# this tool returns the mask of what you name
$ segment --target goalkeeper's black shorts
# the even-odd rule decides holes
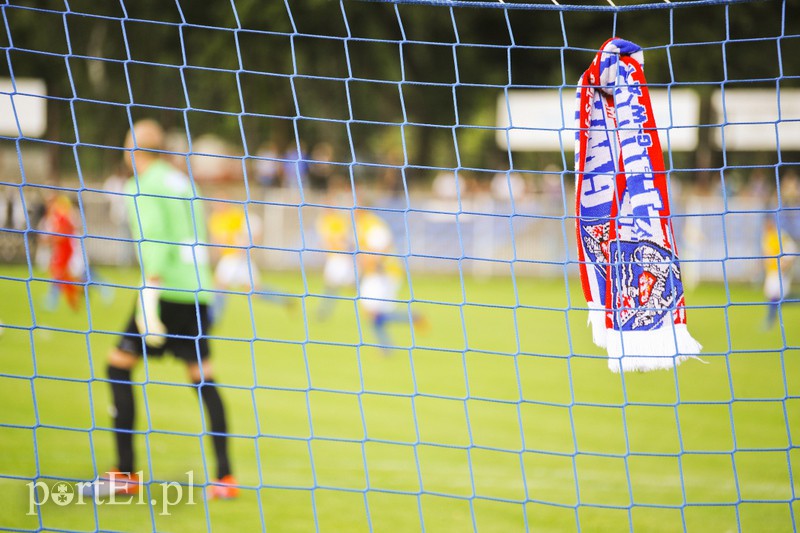
[[[178,358],[187,362],[196,362],[207,359],[210,353],[208,337],[210,324],[208,306],[204,304],[184,303],[178,303],[159,300],[159,314],[163,323],[167,330],[167,340],[161,347],[154,347],[146,344],[143,335],[139,332],[135,318],[135,307],[127,326],[116,347],[125,352],[141,356],[145,354],[149,357],[157,357],[169,352]]]

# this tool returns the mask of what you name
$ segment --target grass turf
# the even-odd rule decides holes
[[[619,376],[609,372],[602,352],[591,344],[583,302],[579,287],[572,281],[503,277],[487,279],[413,275],[414,312],[425,315],[430,326],[423,333],[397,324],[391,331],[398,348],[387,354],[370,345],[375,340],[352,300],[339,301],[330,320],[317,319],[322,284],[316,275],[276,274],[268,282],[297,297],[293,310],[241,296],[231,297],[212,344],[213,362],[229,414],[234,469],[244,491],[237,500],[206,502],[199,486],[165,511],[163,481],[204,483],[214,467],[196,392],[188,386],[183,365],[173,359],[153,360],[137,369],[137,455],[149,486],[143,500],[61,505],[49,501],[29,513],[29,481],[88,480],[114,463],[104,358],[128,318],[136,292],[118,287],[111,303],[90,292],[89,312],[47,311],[42,307],[47,284],[28,279],[27,269],[5,266],[0,271],[0,317],[6,326],[0,339],[0,527],[12,530],[129,531],[422,531],[646,531],[794,531],[798,523],[800,396],[800,306],[784,306],[781,325],[767,332],[761,328],[766,311],[758,287],[704,285],[687,295],[690,330],[704,346],[704,363],[690,359],[677,370]],[[104,270],[105,277],[123,286],[136,283],[134,271]]]

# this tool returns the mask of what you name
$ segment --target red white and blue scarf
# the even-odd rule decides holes
[[[684,295],[671,221],[665,167],[648,89],[642,67],[644,63],[642,49],[634,43],[613,37],[605,43],[579,81],[575,156],[577,235],[581,282],[589,308],[594,343],[608,350],[610,369],[615,372],[673,368],[687,358],[698,354],[702,348],[687,331]]]

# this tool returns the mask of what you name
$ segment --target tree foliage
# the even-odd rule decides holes
[[[1,44],[7,59],[0,74],[44,78],[49,90],[47,139],[64,144],[52,145],[54,165],[70,159],[76,142],[87,160],[107,166],[119,158],[118,148],[131,120],[151,115],[194,139],[209,132],[222,136],[238,148],[238,155],[253,155],[267,138],[285,144],[331,142],[337,162],[382,162],[388,154],[405,146],[408,165],[489,168],[510,164],[494,146],[494,111],[498,95],[509,88],[573,86],[603,40],[615,34],[641,44],[646,50],[648,80],[655,84],[691,84],[706,100],[713,89],[724,85],[796,86],[800,75],[800,15],[792,3],[770,2],[619,12],[455,8],[375,2],[315,0],[264,2],[260,0],[194,1],[139,0],[132,2],[73,0],[62,3],[39,1],[15,2],[2,6],[7,31]],[[534,164],[537,154],[528,154],[512,164]]]

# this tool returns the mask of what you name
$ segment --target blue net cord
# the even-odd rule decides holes
[[[0,186],[25,212],[21,227],[7,221],[0,235],[16,255],[3,265],[0,281],[20,298],[27,317],[2,306],[5,337],[21,344],[30,367],[0,368],[0,379],[27,387],[31,404],[0,420],[0,429],[29,433],[33,447],[27,471],[0,460],[0,482],[15,486],[37,481],[78,483],[101,475],[112,464],[110,422],[105,416],[105,351],[121,332],[130,302],[114,303],[115,326],[92,293],[99,288],[134,294],[147,285],[134,257],[142,242],[109,223],[108,205],[147,194],[108,190],[99,180],[125,153],[120,144],[125,131],[143,116],[159,116],[186,144],[162,150],[192,177],[192,259],[224,250],[247,255],[244,288],[208,287],[239,314],[212,332],[215,362],[228,350],[247,356],[231,375],[217,377],[231,419],[230,447],[253,455],[240,475],[243,497],[234,503],[261,528],[281,530],[271,497],[300,491],[307,497],[306,528],[385,528],[388,512],[376,497],[410,498],[402,525],[432,530],[451,511],[455,528],[480,530],[499,516],[523,527],[592,529],[608,520],[612,528],[634,530],[642,513],[668,512],[671,529],[691,530],[699,516],[719,508],[735,517],[725,525],[746,529],[761,508],[771,527],[796,530],[795,446],[791,430],[797,396],[790,294],[780,298],[776,335],[755,346],[741,339],[742,315],[761,318],[761,288],[746,288],[767,258],[797,255],[784,242],[775,256],[739,239],[766,216],[775,217],[779,232],[794,232],[791,199],[782,197],[783,175],[797,163],[789,132],[798,67],[787,56],[798,36],[786,2],[765,24],[778,30],[746,33],[737,23],[751,5],[735,1],[652,2],[638,5],[419,1],[349,2],[328,5],[329,29],[313,25],[305,5],[283,2],[284,27],[254,29],[252,5],[231,0],[229,12],[213,23],[178,1],[168,13],[142,10],[125,3],[91,9],[75,1],[44,7],[3,4],[4,51],[11,88],[1,90],[13,118],[0,137],[5,153],[15,152],[16,176],[0,179]],[[605,355],[588,344],[582,322],[587,310],[575,280],[572,145],[573,124],[527,124],[511,102],[519,90],[548,89],[559,94],[562,116],[569,116],[577,77],[597,49],[578,17],[592,17],[604,36],[620,33],[643,44],[653,89],[695,89],[707,106],[692,124],[680,123],[677,108],[659,116],[672,192],[687,185],[684,174],[711,174],[720,201],[690,204],[672,214],[677,233],[696,223],[714,240],[681,258],[719,291],[708,297],[704,280],[686,304],[690,312],[724,317],[706,356],[715,370],[715,394],[697,395],[697,370],[683,368],[666,378],[669,399],[649,399],[636,375],[608,385],[608,378],[587,379],[587,365],[605,366]],[[215,475],[210,423],[199,394],[191,406],[199,411],[197,430],[165,428],[160,417],[164,396],[185,397],[197,387],[165,377],[154,357],[134,377],[139,419],[133,436],[150,476],[144,498],[157,500],[159,482],[169,481],[159,449],[164,438],[190,441],[198,447],[197,484],[204,490]],[[338,255],[361,283],[366,276],[364,255],[397,269],[400,291],[374,296],[362,283],[328,293],[322,282],[326,259]],[[44,503],[0,522],[2,530],[123,530],[95,504],[88,521],[59,523],[58,507]],[[60,283],[37,264],[37,238],[74,240],[86,274]],[[195,207],[241,210],[246,238],[234,243],[205,242]],[[37,195],[69,195],[75,206],[75,233],[41,226],[31,214]],[[265,423],[273,406],[261,398],[280,394],[303,398],[298,413],[309,430],[302,435]],[[730,104],[739,89],[774,88],[778,115],[745,119]],[[53,415],[51,385],[85,389],[89,424]],[[743,204],[735,193],[739,176],[762,169],[776,189],[775,205]],[[770,393],[742,391],[742,359],[778,355]],[[638,469],[652,459],[675,468],[675,489],[664,501],[651,499]],[[412,482],[392,486],[374,456],[377,444],[409,453]],[[378,401],[403,402],[412,420],[404,438],[375,426],[373,408]],[[78,338],[86,371],[55,370],[49,337]],[[708,476],[730,476],[729,490],[720,502],[697,492],[697,459],[723,460]],[[63,309],[43,311],[40,298],[49,286],[78,289],[83,323]],[[662,448],[638,434],[641,408],[668,420],[676,445]],[[770,156],[743,154],[736,146],[739,130],[772,127],[775,147]],[[778,409],[781,424],[771,441],[754,438],[741,409]],[[730,442],[698,441],[685,412],[714,407],[713,427],[727,429]],[[556,40],[537,44],[515,17],[529,11],[554,14]],[[506,125],[470,114],[469,90],[496,90]],[[777,50],[774,74],[760,70],[743,80],[736,57],[772,46]],[[341,215],[352,243],[341,250],[324,243],[315,224],[330,213]],[[681,35],[681,18],[694,12],[716,16],[725,30],[710,37]],[[390,230],[393,246],[375,251],[357,229],[365,214],[378,217]],[[275,445],[294,446],[290,460],[307,461],[306,483],[276,474]],[[354,406],[347,430],[332,431],[320,414],[321,397]],[[147,25],[154,37],[171,32],[176,56],[146,57],[137,25]],[[720,56],[705,80],[688,77],[683,63],[694,46]],[[298,355],[297,371],[284,383],[263,374],[270,357],[285,351]],[[713,162],[690,158],[672,143],[684,129],[697,129]],[[60,123],[36,135],[21,105],[44,101]],[[397,72],[364,69],[360,47],[388,47]],[[560,148],[535,150],[512,147],[518,132],[558,134]],[[52,89],[43,95],[22,87],[33,74],[24,57],[63,71],[45,76]],[[476,41],[469,13],[480,13],[505,33],[502,44]],[[253,170],[260,162],[284,167],[285,191],[260,185]],[[519,73],[520,54],[544,54],[555,67],[539,78]],[[531,365],[560,365],[561,387],[532,387]],[[53,431],[83,460],[83,475],[52,456]],[[307,176],[323,164],[345,184],[336,199]],[[319,359],[350,351],[356,368],[349,382],[335,365],[321,373]],[[91,48],[80,30],[93,24],[111,27],[108,48]],[[52,149],[58,180],[44,179],[29,153]],[[599,445],[586,436],[587,411],[609,423],[590,426],[611,433],[614,446]],[[203,182],[204,165],[225,164],[235,178],[221,187]],[[445,340],[431,341],[417,324],[427,309],[438,319],[434,327],[453,330]],[[277,131],[287,136],[286,153],[264,155],[256,141]],[[554,413],[540,429],[560,423],[563,439],[555,447],[533,428],[542,412]],[[199,57],[196,31],[227,43],[218,57]],[[438,408],[457,421],[459,429],[438,438],[429,425]],[[476,77],[474,52],[502,59],[496,76]],[[518,175],[538,186],[553,177],[549,198],[542,189],[533,200],[516,194]],[[199,494],[199,529],[218,528],[215,505]],[[779,471],[771,490],[758,491],[752,463]],[[353,448],[358,482],[330,475]],[[658,38],[638,34],[632,14],[669,28]],[[490,469],[509,473],[506,492],[487,482],[486,457],[495,458]],[[171,77],[172,85],[153,75],[149,83],[164,94],[143,93],[138,67]],[[512,421],[513,437],[493,440],[486,428],[495,420]],[[329,329],[314,317],[321,305],[331,305],[342,326]],[[614,497],[605,500],[592,488],[604,471],[614,479]],[[431,386],[428,357],[456,363],[439,367],[438,381],[463,387]],[[202,137],[211,131],[238,147],[220,154]],[[198,75],[211,76],[231,97],[209,97]],[[30,37],[31,28],[64,34],[59,46]],[[375,386],[375,364],[385,364],[398,381]],[[308,151],[306,140],[334,142],[333,156]],[[395,113],[364,113],[366,102],[381,97]],[[385,172],[400,176],[390,195],[372,177]],[[165,519],[154,504],[141,514],[156,531]],[[512,386],[512,392],[487,388],[482,371]],[[281,40],[275,51],[254,47],[249,38]],[[343,61],[340,71],[313,62],[325,54]],[[370,9],[380,9],[377,30],[363,29]],[[496,178],[495,199],[472,190]],[[481,298],[485,274],[502,289]],[[546,316],[547,331],[533,333],[531,316]],[[549,282],[563,290],[556,297],[537,299]],[[284,316],[264,302],[296,304]],[[280,93],[285,107],[256,107]],[[396,161],[377,157],[389,146],[400,150]],[[427,10],[437,25],[425,28],[417,10]],[[426,100],[453,113],[442,121]],[[475,155],[495,150],[508,164]],[[436,69],[419,69],[423,56],[433,57]],[[258,63],[257,55],[273,55],[276,67]],[[94,90],[113,79],[119,92]],[[428,183],[442,178],[444,199]],[[88,438],[88,447],[74,446],[74,436]],[[777,283],[782,294],[791,280],[786,275]],[[364,300],[393,312],[373,312]],[[548,479],[557,460],[558,483]],[[88,269],[104,262],[121,268]],[[108,126],[93,127],[92,113]],[[276,84],[266,92],[256,79]],[[720,116],[711,114],[718,94]]]

